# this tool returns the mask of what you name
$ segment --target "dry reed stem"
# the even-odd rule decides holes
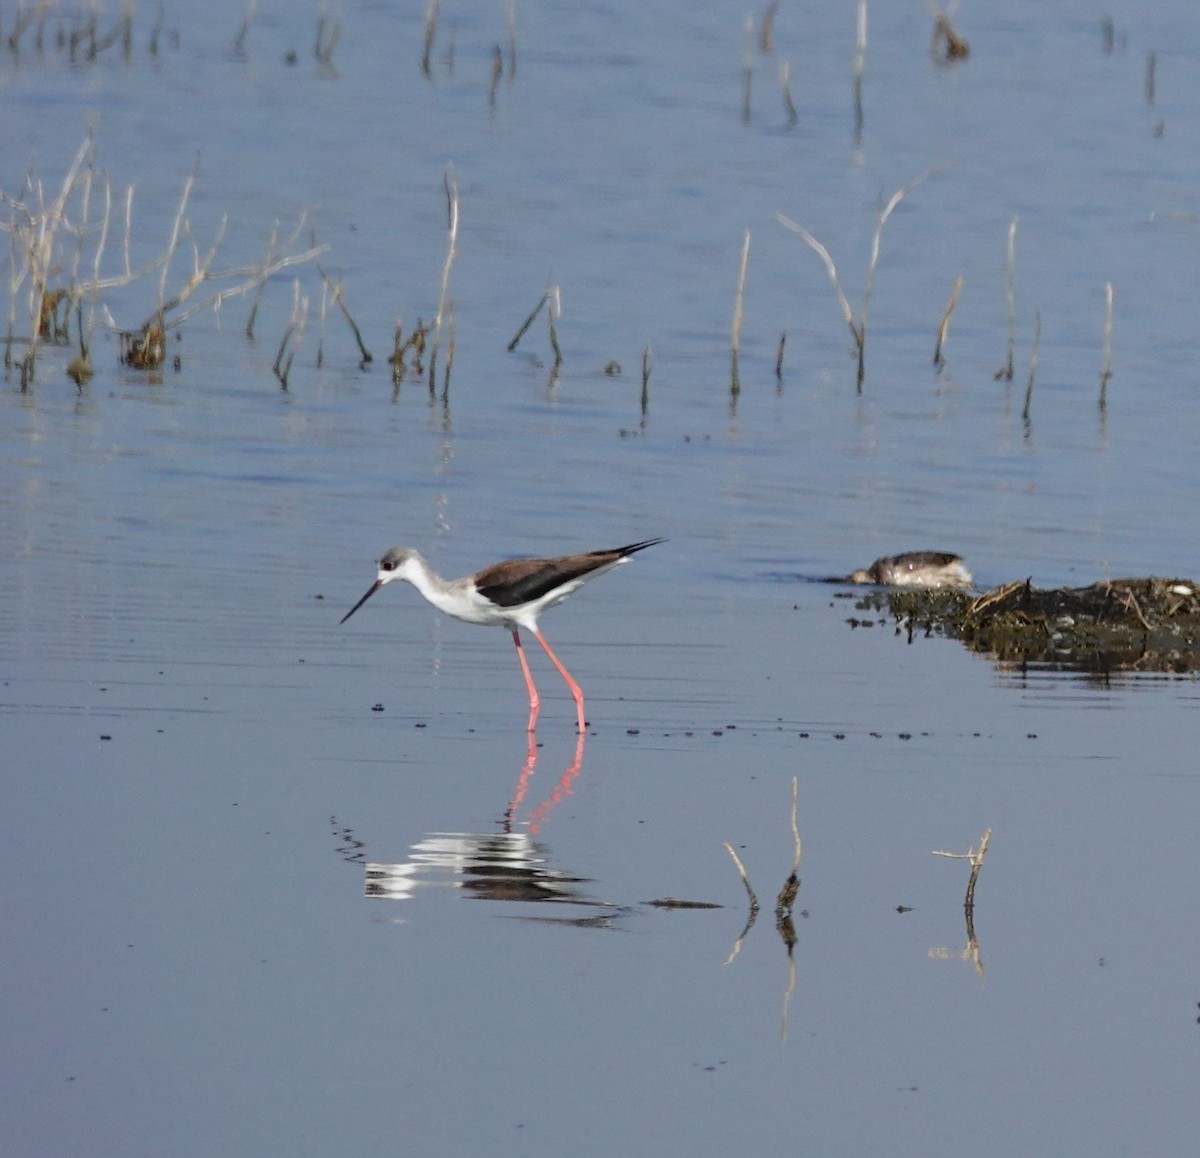
[[[841,284],[834,262],[826,247],[804,228],[781,214],[776,215],[778,221],[787,228],[799,234],[821,259],[824,264],[845,320],[854,341],[858,357],[857,385],[860,393],[865,375],[865,346],[868,318],[880,253],[883,230],[891,215],[909,193],[934,174],[946,168],[946,162],[928,169],[903,186],[896,190],[879,212],[871,243],[863,298],[857,319]]]
[[[782,381],[783,373],[782,375],[783,362],[787,337],[786,328],[781,334],[777,349],[777,354],[775,364],[775,376],[777,380]]]
[[[643,351],[641,363],[641,413],[644,417],[648,411],[649,395],[650,365],[651,349],[648,344]]]
[[[498,86],[503,74],[503,55],[500,45],[496,44],[493,48],[492,66],[489,93],[489,107],[494,109],[496,104]]]
[[[516,332],[507,347],[508,352],[513,352],[526,332],[536,319],[539,313],[546,304],[550,293],[549,289],[542,294],[538,302]]]
[[[1035,377],[1038,365],[1041,330],[1041,318],[1040,309],[1035,311],[1034,335],[1031,349],[1029,374],[1026,389],[1022,414],[1023,419],[1027,424],[1030,419],[1031,403]]]
[[[240,58],[245,55],[245,44],[251,25],[256,13],[257,0],[248,0],[247,9],[239,30],[235,38],[232,48],[234,55]]]
[[[447,167],[444,176],[444,184],[447,200],[448,222],[448,236],[447,253],[443,269],[438,308],[434,321],[431,360],[431,370],[430,385],[433,386],[433,367],[439,347],[441,330],[446,307],[451,269],[456,255],[459,218],[459,202],[457,184],[452,165]]]
[[[773,42],[775,21],[780,5],[780,0],[770,0],[763,14],[760,25],[759,46],[762,54],[770,54],[773,50]]]
[[[509,0],[506,9],[506,27],[508,35],[509,52],[508,57],[508,73],[510,85],[515,78],[517,73],[516,0]]]
[[[953,859],[967,859],[971,866],[971,872],[963,908],[970,912],[973,908],[975,887],[980,872],[984,863],[992,831],[990,826],[982,836],[978,850],[972,846],[966,853],[951,853],[934,849],[932,855]]]
[[[935,21],[931,40],[930,51],[935,60],[941,63],[947,63],[968,58],[970,49],[967,41],[958,34],[951,23],[951,19],[955,5],[951,5],[949,11],[943,11],[927,0],[925,7]]]
[[[735,302],[731,330],[732,350],[735,356],[739,352],[743,315],[744,293],[751,239],[751,230],[747,228],[744,234],[744,240],[741,255],[735,297]]]
[[[1153,106],[1156,101],[1156,52],[1150,51],[1147,56],[1145,75],[1145,97],[1147,105]]]
[[[944,363],[943,351],[948,332],[951,317],[957,303],[964,280],[960,274],[957,278],[937,332],[933,362],[935,366],[941,367]]]
[[[1006,364],[994,374],[994,378],[1012,381],[1014,374],[1014,360],[1016,325],[1015,286],[1015,242],[1018,218],[1014,216],[1007,231],[1006,250],[1006,301],[1008,325],[1008,338]]]
[[[798,123],[799,117],[792,96],[790,88],[790,63],[785,61],[780,64],[779,76],[788,126],[791,127]]]
[[[333,301],[337,304],[350,327],[352,331],[361,355],[360,366],[364,367],[373,361],[373,356],[365,346],[360,330],[344,301],[343,286],[340,278],[336,285],[329,277],[319,259],[315,259],[315,265],[327,291],[332,295]],[[314,252],[318,249],[314,232],[312,236],[312,243],[311,247]]]
[[[735,850],[729,842],[725,842],[724,846],[734,862],[748,896],[750,908],[753,913],[757,913],[761,907],[743,864]]]
[[[323,67],[332,69],[333,54],[340,39],[341,31],[340,12],[330,17],[327,3],[322,0],[319,10],[314,47],[314,57]]]
[[[549,339],[554,355],[554,367],[555,371],[561,364],[563,359],[558,341],[555,323],[555,314],[561,314],[561,298],[559,286],[553,286],[548,292],[546,306],[546,310],[548,321]]]
[[[431,77],[431,69],[430,60],[433,46],[436,35],[440,0],[429,0],[426,9],[424,21],[424,46],[421,64],[422,71],[427,77]]]
[[[1105,313],[1103,335],[1103,357],[1100,382],[1099,408],[1103,411],[1106,407],[1106,391],[1111,372],[1113,321],[1113,286],[1111,280],[1105,284]]]
[[[856,147],[861,145],[864,123],[863,96],[863,87],[868,36],[868,11],[867,0],[858,0],[856,11],[856,33],[854,67],[854,139]]]
[[[843,289],[833,260],[827,249],[810,233],[803,227],[781,214],[777,214],[776,219],[786,228],[800,235],[803,239],[817,254],[824,264],[845,321],[851,332],[856,348],[861,345],[860,337],[853,310]]]

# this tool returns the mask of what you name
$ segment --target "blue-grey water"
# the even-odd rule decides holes
[[[0,392],[0,734],[6,838],[0,845],[4,1152],[31,1156],[558,1155],[1175,1154],[1195,1147],[1199,1003],[1194,679],[1003,668],[952,643],[866,626],[842,587],[810,582],[912,547],[960,551],[981,583],[1083,584],[1121,574],[1197,577],[1200,39],[1191,5],[1000,2],[954,14],[971,56],[950,66],[930,59],[931,16],[919,5],[872,5],[856,140],[853,4],[779,5],[768,52],[738,4],[441,4],[428,76],[421,69],[426,5],[361,2],[326,11],[341,32],[327,64],[312,55],[319,8],[260,2],[237,52],[244,4],[173,10],[135,10],[129,55],[117,40],[92,58],[57,42],[92,9],[63,7],[11,47],[16,11],[0,10],[4,220],[52,203],[89,132],[95,145],[86,229],[76,188],[56,259],[90,277],[108,181],[111,210],[100,289],[85,302],[95,375],[80,389],[65,375],[73,350],[43,346],[27,389],[12,369]],[[535,643],[528,650],[543,698],[535,749],[527,747],[525,690],[509,636],[449,621],[397,584],[339,627],[389,544],[415,544],[447,575],[505,557],[607,547],[660,535],[668,538],[544,618],[544,633],[585,689],[590,729],[577,743],[570,696]],[[195,181],[163,293],[176,295],[219,238],[213,274],[253,267],[300,216],[374,357],[368,366],[311,260],[272,276],[246,338],[252,292],[172,325],[162,371],[121,366],[116,333],[152,317],[182,187]],[[459,189],[451,377],[391,379],[393,329],[436,314],[447,248],[447,170]],[[880,204],[929,169],[883,229],[860,391],[845,322],[819,257],[775,218],[790,217],[826,244],[856,310]],[[772,910],[793,862],[792,782],[801,852],[792,949]],[[549,285],[561,289],[558,369],[543,314],[511,353],[505,347]],[[751,231],[736,395],[731,392],[730,328],[745,230]],[[1007,358],[1006,241],[1016,219],[1014,379],[993,378]],[[271,371],[297,296],[308,303],[286,390]],[[991,831],[967,940],[963,859]],[[931,364],[937,327],[958,276],[964,279],[940,371]],[[1106,282],[1113,286],[1112,376],[1100,410]],[[27,279],[11,297],[16,335],[30,333]],[[747,898],[727,841],[763,905],[747,933]],[[789,125],[778,74],[785,61],[798,120]],[[201,303],[237,274],[189,290]],[[655,908],[666,897],[723,907]]]

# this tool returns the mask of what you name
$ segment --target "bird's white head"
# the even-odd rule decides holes
[[[345,623],[373,594],[387,584],[397,579],[411,581],[424,570],[425,564],[419,553],[410,548],[394,547],[387,550],[379,560],[376,581],[342,619],[340,623]]]
[[[415,550],[405,547],[394,547],[387,549],[378,562],[377,584],[381,586],[398,579],[409,579],[419,567],[420,556]]]

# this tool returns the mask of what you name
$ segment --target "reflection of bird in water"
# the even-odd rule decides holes
[[[914,551],[898,555],[879,558],[869,568],[855,570],[846,578],[849,583],[904,587],[941,588],[963,588],[973,586],[973,577],[960,556],[949,552],[929,551]]]
[[[565,599],[586,582],[624,562],[635,553],[665,540],[656,538],[613,549],[557,557],[516,559],[500,562],[460,579],[446,580],[434,572],[416,549],[393,546],[379,559],[377,580],[340,622],[345,623],[379,588],[397,579],[411,583],[426,600],[445,613],[469,623],[504,627],[512,632],[530,698],[529,732],[534,731],[540,703],[517,628],[524,627],[536,638],[566,682],[576,704],[579,732],[586,728],[582,690],[546,642],[537,627],[538,614]]]
[[[503,901],[546,902],[593,905],[577,887],[587,880],[548,867],[547,848],[523,833],[458,833],[429,833],[412,847],[407,861],[392,864],[372,862],[364,863],[365,881],[364,895],[372,899],[409,900],[422,885],[460,888],[473,898]]]

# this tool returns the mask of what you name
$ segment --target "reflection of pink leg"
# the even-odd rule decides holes
[[[532,733],[535,729],[536,721],[538,716],[540,704],[538,693],[531,674],[523,646],[518,631],[514,629],[512,634],[528,690],[530,702],[530,715],[528,725],[528,731]]]
[[[582,731],[578,735],[576,748],[573,759],[554,788],[550,796],[531,810],[527,821],[530,833],[536,834],[540,832],[542,823],[559,803],[573,793],[572,782],[580,774],[583,758],[586,733]]]
[[[577,709],[579,733],[583,733],[587,727],[584,712],[584,703],[582,690],[549,646],[540,632],[535,630],[533,633],[566,682],[574,699]]]
[[[513,822],[527,792],[530,780],[535,771],[538,757],[538,747],[534,734],[531,730],[528,734],[528,745],[525,763],[519,776],[513,797],[504,815],[504,832],[511,832]]]

